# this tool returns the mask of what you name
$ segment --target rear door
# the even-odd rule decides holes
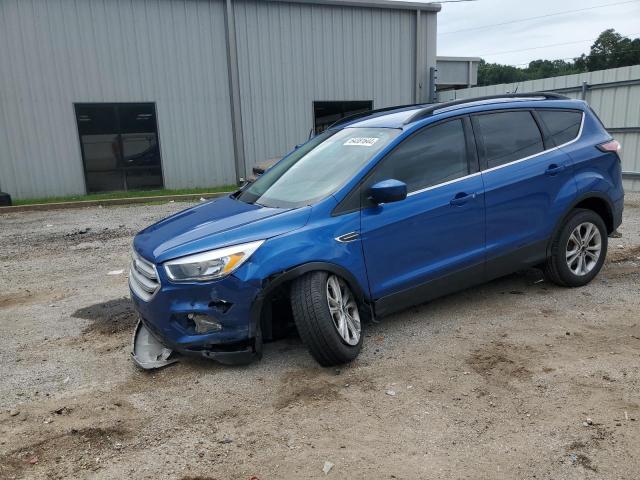
[[[484,263],[484,205],[482,180],[478,168],[470,121],[466,116],[429,126],[412,135],[385,157],[363,185],[363,207],[361,215],[361,234],[371,294],[377,300],[376,311],[382,314],[435,297],[453,289],[462,288],[470,280],[476,281],[482,278]],[[404,181],[408,187],[408,197],[402,201],[380,205],[367,204],[368,188],[375,183],[390,179]]]
[[[511,110],[477,114],[472,117],[480,158],[485,191],[487,272],[490,278],[513,272],[522,266],[531,265],[544,260],[548,241],[558,218],[575,195],[576,189],[569,156],[556,147],[537,114],[530,110]]]

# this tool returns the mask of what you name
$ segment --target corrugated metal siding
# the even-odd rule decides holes
[[[120,0],[3,0],[0,4],[0,156],[0,187],[19,198],[84,193],[84,178],[73,103],[84,102],[156,102],[165,185],[170,188],[226,184],[235,182],[230,115],[223,2],[207,0],[164,0],[160,1]]]
[[[455,98],[464,98],[513,92],[517,87],[517,92],[549,91],[579,88],[585,80],[592,88],[587,91],[586,100],[596,112],[606,127],[610,129],[623,128],[640,128],[640,84],[607,86],[602,84],[640,79],[640,65],[631,66],[572,75],[515,83],[440,92],[440,101],[446,101]],[[640,132],[614,132],[613,136],[623,145],[622,158],[624,172],[640,172]],[[625,188],[629,190],[640,190],[640,181],[624,179]],[[562,93],[573,98],[580,98],[580,90],[574,90]]]
[[[373,100],[375,108],[399,104],[412,103],[415,80],[415,12],[408,11],[247,1],[235,1],[234,11],[237,33],[238,55],[243,128],[247,169],[261,160],[282,155],[307,138],[313,126],[313,100]],[[435,62],[435,43],[431,43],[432,54]],[[435,15],[423,13],[423,17],[434,17],[435,24]]]

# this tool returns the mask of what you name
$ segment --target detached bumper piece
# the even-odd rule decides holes
[[[132,350],[132,356],[135,363],[141,368],[145,370],[150,370],[165,367],[178,361],[174,354],[172,358],[173,351],[159,342],[144,325],[141,321],[138,321],[134,332]]]
[[[250,346],[245,348],[231,351],[216,351],[208,350],[202,352],[202,356],[216,361],[221,364],[231,366],[239,366],[251,364],[255,360],[259,360],[262,356],[260,350]]]

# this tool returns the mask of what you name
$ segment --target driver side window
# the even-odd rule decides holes
[[[455,119],[431,127],[427,127],[405,140],[383,160],[367,183],[369,186],[383,180],[392,179],[399,180],[407,184],[407,192],[409,193],[465,176],[469,174],[469,169],[463,123],[461,119]]]

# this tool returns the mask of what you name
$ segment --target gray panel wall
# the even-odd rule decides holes
[[[399,104],[413,103],[415,80],[415,49],[416,13],[412,11],[264,2],[237,0],[234,9],[237,37],[244,148],[248,171],[258,161],[283,155],[307,138],[313,125],[313,100],[373,100],[375,108]],[[424,52],[435,66],[435,15],[422,12],[424,39],[434,37]]]
[[[477,76],[478,62],[463,60],[445,60],[437,59],[438,77],[438,85],[462,85],[467,86],[477,84]]]
[[[38,197],[85,193],[85,182],[73,103],[124,102],[155,102],[165,185],[169,188],[208,186],[235,183],[235,171],[225,24],[224,0],[0,0],[0,188],[17,198]],[[313,124],[313,100],[373,100],[375,108],[415,102],[415,98],[427,99],[429,67],[436,64],[436,13],[421,12],[420,38],[416,38],[416,10],[337,6],[251,0],[234,0],[243,139],[247,172],[257,161],[282,155],[306,139]]]
[[[230,115],[223,2],[207,0],[1,0],[0,5],[0,188],[19,198],[85,193],[85,186],[73,102],[156,102],[162,161],[166,187],[172,188],[235,183]]]
[[[640,65],[631,66],[573,75],[556,77],[511,84],[504,84],[441,92],[440,100],[445,101],[453,99],[514,92],[517,86],[518,92],[557,91],[574,98],[580,98],[580,87],[585,80],[591,87],[587,92],[586,100],[598,115],[606,127],[612,131],[612,135],[623,145],[622,156],[623,171],[640,173]],[[640,179],[624,178],[625,189],[632,191],[640,191]],[[615,82],[629,82],[633,83],[616,85]],[[624,133],[618,129],[627,129]]]

